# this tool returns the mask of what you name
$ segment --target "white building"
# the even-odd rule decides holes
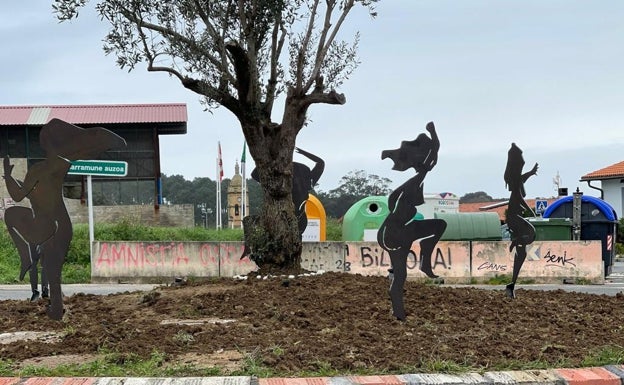
[[[584,181],[587,182],[589,187],[601,191],[601,199],[610,204],[618,215],[618,219],[624,217],[624,161],[620,162],[606,167],[589,173],[581,177],[580,181]],[[600,182],[600,187],[598,187],[596,182]]]

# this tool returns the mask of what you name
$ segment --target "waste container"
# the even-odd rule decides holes
[[[326,241],[326,215],[325,210],[321,202],[316,196],[309,194],[308,199],[305,206],[305,210],[308,224],[302,235],[302,242],[322,242]]]
[[[570,219],[566,218],[545,218],[527,218],[529,222],[535,227],[536,241],[557,240],[572,240],[572,223]]]
[[[345,214],[343,218],[342,231],[342,239],[345,241],[377,241],[377,232],[378,230],[389,213],[388,204],[388,197],[384,196],[371,196],[362,199],[351,206]]]
[[[616,212],[608,203],[601,199],[595,197],[583,195],[581,198],[581,211],[580,215],[581,221],[580,240],[602,240],[602,255],[605,276],[608,276],[611,272],[615,254],[615,242],[616,238],[618,221]],[[567,196],[557,200],[550,205],[543,214],[543,218],[573,218],[573,196]]]
[[[502,236],[500,224],[500,219],[497,213],[493,212],[482,212],[466,213],[435,213],[433,217],[445,220],[447,226],[445,231],[440,239],[445,240],[469,241],[478,240],[501,240]]]

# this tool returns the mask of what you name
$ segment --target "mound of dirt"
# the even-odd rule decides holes
[[[163,286],[152,291],[99,296],[78,294],[65,299],[66,313],[62,322],[50,320],[45,313],[46,301],[0,301],[0,333],[55,331],[57,338],[18,340],[0,345],[0,357],[15,362],[36,362],[51,356],[93,359],[101,350],[149,357],[155,350],[167,355],[171,364],[217,365],[230,372],[238,369],[246,355],[284,375],[327,367],[345,372],[366,368],[397,373],[408,367],[417,368],[430,361],[452,361],[477,368],[494,368],[514,362],[525,363],[538,360],[556,365],[580,366],[583,359],[596,350],[611,345],[624,346],[624,295],[614,297],[556,291],[518,290],[516,300],[506,298],[503,291],[434,286],[411,282],[406,283],[405,305],[408,315],[405,323],[392,318],[387,278],[335,273],[327,273],[322,275],[289,279],[279,278],[238,280],[222,279],[176,287]]]

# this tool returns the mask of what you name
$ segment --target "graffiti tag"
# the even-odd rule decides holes
[[[563,256],[559,256],[555,254],[549,250],[544,257],[548,267],[549,266],[564,267],[570,265],[576,268],[576,264],[573,262],[574,258],[568,258],[565,251],[563,252]]]

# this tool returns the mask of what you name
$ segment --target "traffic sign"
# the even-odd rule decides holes
[[[127,175],[127,162],[123,161],[97,160],[79,160],[75,161],[71,161],[71,165],[68,174],[75,175],[109,176],[116,177],[123,177]]]
[[[548,201],[546,200],[536,200],[535,205],[536,210],[536,214],[540,215],[544,213],[546,210],[548,205]]]

